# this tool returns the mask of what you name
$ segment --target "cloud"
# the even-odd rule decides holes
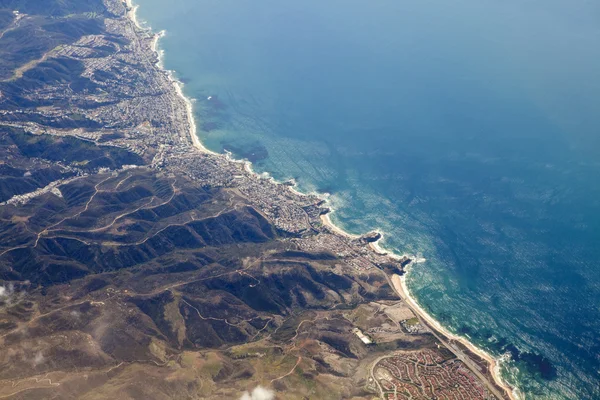
[[[15,291],[14,290],[14,286],[12,283],[7,286],[0,286],[0,301],[2,301],[2,303],[10,305],[12,301],[11,297],[12,297]]]
[[[35,356],[33,360],[33,365],[36,366],[44,362],[44,357],[41,351],[38,351]]]
[[[250,392],[246,391],[239,400],[275,400],[275,393],[271,390],[265,388],[261,386],[258,386]]]
[[[7,297],[14,293],[14,286],[11,282],[8,286],[0,286],[0,297]]]

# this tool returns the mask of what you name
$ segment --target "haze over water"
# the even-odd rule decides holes
[[[333,219],[350,232],[361,233],[377,228],[385,232],[385,246],[398,252],[421,253],[428,261],[413,268],[408,282],[419,302],[443,323],[497,356],[510,352],[514,361],[505,364],[504,375],[529,398],[600,399],[600,2],[580,0],[326,0],[171,0],[136,0],[141,5],[138,15],[156,30],[168,30],[160,45],[165,51],[165,66],[186,82],[185,93],[195,99],[200,138],[212,150],[230,149],[238,156],[252,159],[256,170],[267,171],[280,180],[295,177],[301,189],[332,193]]]

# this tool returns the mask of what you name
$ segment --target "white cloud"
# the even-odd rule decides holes
[[[257,386],[257,387],[253,389],[251,393],[247,391],[243,394],[240,400],[275,400],[275,393],[271,390],[265,388],[261,386]]]
[[[38,351],[33,360],[33,365],[36,366],[44,362],[44,357],[41,351]]]
[[[10,283],[6,285],[0,285],[0,306],[12,306],[19,303],[23,299],[26,294],[25,290],[16,290],[14,283]],[[30,283],[26,281],[22,283]]]
[[[14,286],[11,282],[8,286],[0,286],[0,297],[7,297],[11,296],[14,292]]]
[[[0,300],[5,305],[9,305],[9,306],[13,303],[14,297],[13,295],[15,294],[14,286],[12,283],[6,286],[0,286]]]

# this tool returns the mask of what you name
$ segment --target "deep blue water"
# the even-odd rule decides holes
[[[195,99],[201,138],[212,150],[227,149],[254,160],[255,168],[281,179],[296,177],[301,189],[332,193],[334,220],[349,231],[360,233],[376,228],[385,231],[385,246],[400,252],[421,253],[428,261],[413,268],[408,281],[418,300],[448,327],[497,355],[511,353],[513,361],[505,365],[504,376],[529,398],[600,399],[600,3],[582,0],[325,0],[171,0],[139,0],[139,16],[156,29],[168,30],[160,45],[166,52],[165,65],[186,83],[185,92]]]

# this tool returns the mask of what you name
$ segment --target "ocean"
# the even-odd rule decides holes
[[[504,356],[502,375],[528,399],[600,399],[600,3],[582,0],[327,0],[170,0],[137,0],[139,18],[155,30],[167,30],[160,42],[165,65],[185,84],[184,91],[193,100],[200,138],[208,148],[251,160],[255,169],[281,180],[295,178],[300,191],[330,193],[334,222],[353,234],[381,229],[386,249],[419,255],[428,260],[413,267],[407,281],[418,302],[443,324],[498,357]]]

